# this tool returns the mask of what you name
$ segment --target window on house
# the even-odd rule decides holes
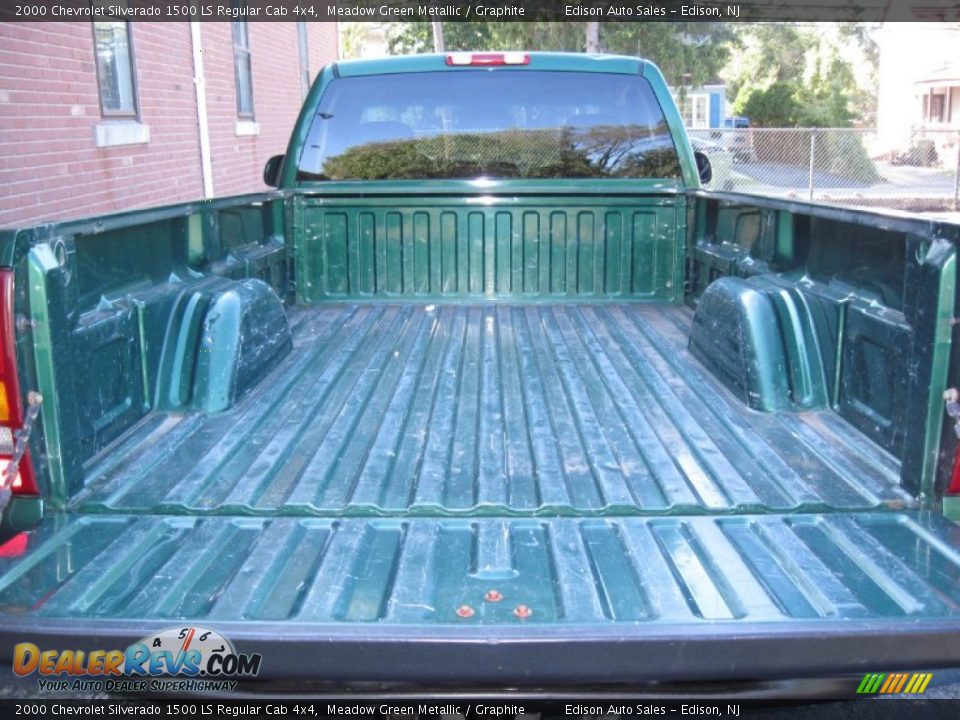
[[[709,97],[705,95],[701,95],[692,97],[692,117],[690,125],[691,128],[707,128],[709,125],[708,115],[709,111]]]
[[[252,118],[254,114],[250,47],[248,25],[246,21],[234,21],[232,24],[236,88],[237,110],[238,116],[242,118]]]
[[[299,49],[299,65],[302,97],[306,97],[310,87],[309,50],[309,44],[307,22],[298,22],[297,25]]]
[[[934,122],[943,122],[944,118],[945,100],[945,95],[941,94],[931,94],[930,109],[930,120]]]
[[[103,116],[135,117],[137,113],[135,70],[130,38],[130,28],[128,22],[93,22],[96,59],[101,107]]]

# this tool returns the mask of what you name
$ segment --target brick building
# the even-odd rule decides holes
[[[38,222],[262,190],[262,168],[269,156],[283,152],[309,82],[324,65],[336,59],[338,43],[336,23],[262,22],[12,22],[0,24],[0,207],[0,226],[22,226]]]

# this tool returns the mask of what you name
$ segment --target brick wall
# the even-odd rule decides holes
[[[141,122],[149,126],[149,143],[97,148],[93,130],[101,121],[91,22],[47,23],[0,23],[0,204],[0,226],[23,226],[41,221],[97,214],[201,198],[203,194],[190,27],[188,23],[131,23],[131,34],[135,58]],[[262,166],[269,156],[283,152],[302,100],[296,23],[249,23],[257,135],[238,137],[231,23],[204,23],[201,28],[214,191],[217,196],[262,190]],[[336,57],[337,37],[333,23],[314,23],[309,26],[311,76]]]
[[[238,136],[236,132],[237,115],[236,107],[232,36],[229,24],[204,25],[205,63],[214,188],[217,195],[227,195],[251,191],[250,177],[260,178],[265,161],[272,155],[284,153],[302,102],[302,95],[299,71],[299,51],[295,28],[284,23],[249,23],[254,99],[254,118],[260,133],[254,136]],[[311,77],[336,54],[336,37],[317,22],[308,26],[309,36]]]

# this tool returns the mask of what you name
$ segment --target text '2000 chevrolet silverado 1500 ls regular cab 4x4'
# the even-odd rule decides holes
[[[960,227],[934,221],[703,191],[708,166],[695,157],[660,71],[638,58],[511,53],[425,56],[337,63],[318,75],[283,157],[270,161],[264,174],[277,191],[15,230],[0,235],[0,406],[4,456],[13,462],[0,557],[0,649],[7,659],[17,641],[48,647],[123,647],[155,631],[186,623],[215,628],[244,651],[262,653],[261,675],[331,680],[540,684],[788,677],[881,668],[941,667],[960,664],[960,528],[951,521],[956,435],[943,397],[958,376],[956,253]]]

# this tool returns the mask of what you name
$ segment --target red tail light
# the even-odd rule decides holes
[[[446,64],[453,66],[491,66],[514,65],[526,65],[530,63],[530,57],[528,53],[518,52],[504,52],[500,53],[451,53],[446,56]]]
[[[15,535],[1,545],[0,546],[0,558],[14,558],[19,557],[27,552],[29,541],[29,533],[22,532]]]
[[[18,379],[15,344],[14,311],[14,281],[12,268],[0,269],[0,472],[5,473],[14,452],[15,437],[14,432],[23,426],[24,415]],[[11,487],[14,495],[38,494],[31,459],[28,452],[20,459],[19,468]]]
[[[947,495],[960,495],[960,442],[958,442],[956,447],[952,470],[951,479],[946,492]]]

